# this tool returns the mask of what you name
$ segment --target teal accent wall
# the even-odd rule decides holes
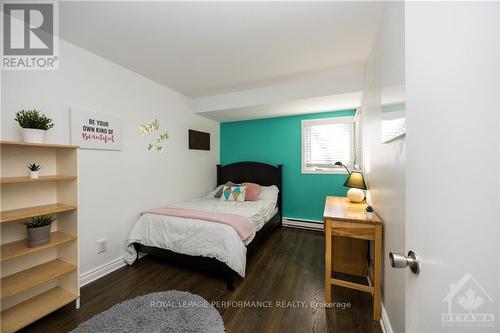
[[[220,161],[222,165],[243,161],[253,161],[271,164],[283,164],[283,216],[291,218],[304,219],[322,221],[325,196],[330,195],[346,196],[347,190],[343,185],[348,175],[340,174],[301,174],[301,119],[314,119],[355,115],[355,110],[341,111],[253,120],[220,123]]]

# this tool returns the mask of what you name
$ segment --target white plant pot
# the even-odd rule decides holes
[[[37,129],[23,128],[21,129],[22,133],[22,137],[23,141],[33,143],[45,143],[46,130]]]
[[[33,179],[38,179],[39,177],[39,171],[30,171],[30,178]]]
[[[370,219],[374,217],[374,212],[366,212],[366,217]]]

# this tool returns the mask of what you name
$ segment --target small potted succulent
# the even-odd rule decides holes
[[[30,178],[33,179],[38,179],[39,177],[39,170],[41,169],[40,165],[33,163],[28,165],[28,169],[30,170]]]
[[[51,225],[55,220],[54,216],[47,215],[35,217],[25,223],[27,228],[28,238],[28,247],[34,247],[42,245],[48,243],[50,239],[50,235]]]
[[[40,113],[38,110],[34,109],[35,110],[21,110],[16,113],[15,121],[18,122],[22,129],[22,137],[25,142],[40,143],[44,143],[45,141],[46,131],[50,129],[54,126],[51,119],[45,115]]]
[[[374,214],[374,208],[372,206],[368,205],[366,207],[366,214],[367,218],[373,218]]]

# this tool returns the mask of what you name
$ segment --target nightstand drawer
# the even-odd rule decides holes
[[[334,236],[341,236],[359,239],[368,240],[374,240],[375,236],[375,229],[373,225],[371,225],[360,223],[348,222],[332,220],[331,222],[332,234]]]

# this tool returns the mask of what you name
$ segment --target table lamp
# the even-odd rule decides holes
[[[347,171],[349,175],[347,179],[343,185],[350,188],[347,193],[348,199],[352,202],[358,203],[362,202],[365,198],[365,194],[363,190],[367,189],[363,174],[361,171],[350,171],[342,162],[338,161],[334,165],[344,167]]]

